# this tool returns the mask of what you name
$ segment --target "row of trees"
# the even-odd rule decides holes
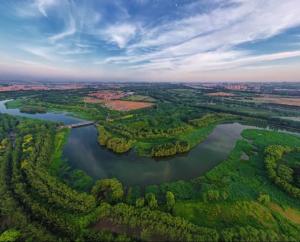
[[[114,224],[118,225],[122,225],[132,229],[133,231],[136,230],[140,231],[137,237],[141,238],[142,240],[151,241],[155,238],[161,238],[161,240],[172,241],[218,241],[218,233],[214,229],[210,229],[197,226],[192,224],[181,218],[172,216],[173,215],[156,210],[152,210],[147,207],[138,208],[121,203],[114,206],[108,207],[108,213],[100,219],[104,219],[105,218]]]
[[[93,196],[77,192],[73,190],[48,173],[47,168],[49,164],[53,147],[53,135],[55,126],[29,120],[25,120],[18,123],[20,125],[10,128],[4,136],[9,137],[12,131],[16,136],[8,140],[6,147],[6,151],[4,155],[0,156],[0,193],[1,197],[0,208],[0,234],[4,230],[17,226],[21,232],[21,241],[57,241],[62,238],[67,241],[73,241],[82,236],[82,229],[77,221],[78,217],[90,212],[95,209],[96,204]],[[6,226],[1,223],[5,221]]]
[[[221,231],[220,234],[220,240],[225,242],[242,241],[253,241],[257,242],[274,241],[291,242],[295,242],[298,240],[292,237],[286,236],[284,234],[280,234],[275,232],[271,230],[267,230],[257,229],[251,226],[247,226],[243,227],[239,226],[238,226],[231,228],[227,228]]]
[[[8,115],[0,113],[0,140],[4,139],[5,137],[9,138],[8,137],[9,132],[14,130],[16,128],[18,121],[14,118]]]
[[[203,192],[202,196],[204,201],[208,202],[211,201],[223,201],[227,200],[228,196],[229,196],[227,192],[225,191],[213,190],[209,190],[205,192]]]
[[[188,142],[184,141],[174,141],[176,142],[172,142],[163,144],[154,145],[151,149],[151,156],[154,157],[158,157],[171,156],[176,154],[188,152],[190,150],[190,146]]]
[[[118,123],[114,124],[106,124],[107,128],[120,135],[126,137],[130,139],[149,138],[169,137],[172,136],[181,134],[189,130],[191,128],[187,125],[183,125],[183,124],[176,126],[178,127],[165,128],[161,128],[153,126],[141,127],[137,126],[135,127],[134,125],[130,126],[123,124]]]
[[[201,118],[190,120],[189,123],[194,126],[198,128],[201,128],[206,127],[209,125],[218,123],[224,121],[229,120],[233,120],[231,119],[237,118],[235,116],[227,114],[217,113],[218,114],[213,113],[215,114],[207,114],[201,117]]]
[[[288,147],[289,146],[273,145],[269,145],[265,150],[265,167],[266,167],[269,178],[277,185],[292,196],[296,198],[300,198],[300,188],[299,188],[293,184],[293,169],[283,164],[279,164],[279,162],[282,158],[284,154],[294,151],[300,151],[300,149]]]
[[[45,107],[39,106],[24,106],[20,107],[20,112],[25,113],[35,114],[38,113],[46,113],[47,109]]]
[[[115,137],[102,126],[99,126],[98,128],[99,134],[99,138],[98,138],[100,145],[106,146],[109,149],[117,153],[124,153],[130,150],[133,144],[133,140],[117,137]]]

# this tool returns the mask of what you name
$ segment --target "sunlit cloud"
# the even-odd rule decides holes
[[[300,47],[299,43],[300,27],[300,2],[296,0],[250,0],[243,0],[167,1],[155,1],[141,0],[127,1],[123,0],[109,1],[22,0],[12,3],[7,3],[0,8],[1,13],[0,20],[3,25],[8,27],[0,29],[0,35],[6,35],[0,41],[3,46],[0,50],[2,56],[15,56],[24,62],[19,62],[18,66],[25,65],[16,71],[25,70],[29,66],[34,73],[34,63],[40,61],[45,65],[58,68],[61,75],[65,67],[67,75],[75,76],[76,70],[81,67],[81,75],[85,74],[88,80],[92,74],[100,80],[117,77],[126,80],[138,78],[156,80],[185,80],[189,78],[194,80],[235,78],[239,75],[243,80],[244,70],[253,70],[262,66],[260,70],[273,68],[274,72],[285,78],[291,78],[284,69],[291,69],[298,65],[300,71]]]

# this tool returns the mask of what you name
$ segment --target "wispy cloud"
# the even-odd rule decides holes
[[[41,14],[45,16],[45,17],[49,17],[47,15],[47,9],[54,6],[58,4],[60,2],[57,0],[35,0],[35,3],[37,7]]]
[[[64,39],[64,38],[72,35],[75,34],[77,29],[76,30],[76,26],[75,19],[71,16],[70,15],[68,25],[66,29],[62,32],[57,34],[50,37],[49,36],[50,41],[55,42],[59,40]]]
[[[240,0],[232,2],[236,4],[223,8],[216,9],[211,12],[197,15],[185,18],[159,26],[152,28],[143,30],[143,34],[138,42],[128,46],[128,50],[126,55],[106,59],[109,62],[118,64],[135,63],[132,67],[150,69],[164,69],[173,67],[192,70],[216,69],[226,65],[232,67],[258,62],[269,61],[273,58],[283,59],[291,57],[298,56],[298,52],[284,52],[279,54],[258,56],[256,58],[253,53],[243,51],[234,49],[240,44],[266,39],[277,35],[285,30],[300,25],[300,2],[296,0],[281,1],[277,0],[270,0],[262,1],[258,0],[248,1]],[[239,58],[241,56],[245,57],[243,59]],[[150,51],[143,52],[145,49]]]
[[[70,63],[95,66],[109,70],[122,70],[123,75],[134,76],[138,73],[153,77],[168,76],[173,77],[176,73],[183,77],[193,74],[201,76],[203,74],[232,70],[238,72],[243,68],[270,65],[280,61],[299,58],[299,45],[295,44],[299,39],[299,31],[294,31],[289,39],[289,43],[270,48],[266,43],[276,36],[283,35],[292,28],[300,27],[300,0],[215,0],[193,1],[189,4],[184,1],[180,4],[143,0],[126,1],[122,0],[110,1],[38,0],[29,0],[24,4],[15,3],[20,24],[25,30],[26,26],[32,28],[32,34],[27,36],[27,41],[13,43],[12,46],[17,46],[33,58],[38,58],[55,65],[63,63]],[[162,5],[167,7],[161,16],[156,13]],[[265,42],[265,48],[257,48],[261,42]],[[33,26],[33,20],[38,17],[40,19]]]

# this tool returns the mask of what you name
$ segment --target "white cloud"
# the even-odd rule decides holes
[[[48,17],[47,13],[47,9],[54,6],[58,4],[60,2],[57,0],[35,0],[35,3],[37,7],[41,14],[45,16],[46,17]]]
[[[286,52],[257,56],[252,53],[235,49],[237,45],[269,38],[279,34],[287,29],[300,25],[300,0],[288,0],[284,1],[278,0],[235,0],[233,5],[230,5],[225,8],[219,8],[207,13],[199,14],[179,20],[163,24],[153,28],[143,28],[139,37],[139,41],[130,45],[122,44],[127,50],[127,54],[123,56],[113,57],[106,58],[105,62],[120,65],[130,65],[130,68],[156,69],[169,70],[177,69],[189,71],[198,71],[237,67],[243,65],[252,65],[259,62],[267,62],[279,59],[289,58],[298,56],[299,52]],[[145,53],[145,49],[150,51]]]
[[[130,24],[126,23],[122,23],[124,24],[117,24],[109,26],[109,27],[102,32],[102,37],[108,41],[115,44],[120,48],[122,48],[126,47],[127,43],[133,38],[135,34],[137,29],[135,25]]]
[[[19,48],[37,57],[44,59],[48,61],[50,61],[54,59],[53,57],[53,53],[50,53],[48,49],[47,48],[32,46],[24,46]]]
[[[130,69],[131,73],[138,70],[144,73],[160,73],[158,75],[170,76],[174,73],[179,73],[183,76],[187,73],[202,73],[251,67],[257,65],[271,64],[278,60],[300,57],[297,45],[287,47],[291,51],[287,51],[281,46],[276,53],[265,54],[246,51],[248,47],[241,47],[240,44],[249,44],[273,37],[289,29],[300,25],[300,0],[210,0],[211,7],[199,12],[204,1],[194,2],[193,7],[178,9],[184,11],[173,19],[169,18],[167,9],[166,15],[148,22],[144,22],[146,18],[140,17],[140,13],[135,16],[131,16],[126,5],[121,1],[115,1],[117,15],[107,19],[105,12],[93,7],[91,2],[80,2],[60,0],[32,0],[33,4],[25,12],[24,16],[34,9],[37,16],[45,16],[44,22],[51,21],[50,17],[56,18],[63,22],[65,27],[63,31],[38,42],[41,47],[32,47],[25,49],[28,53],[50,61],[64,62],[86,61],[92,60],[94,64],[117,68]],[[107,56],[112,46],[100,44],[99,39],[116,46],[120,49],[118,56]],[[134,0],[142,4],[150,2],[146,0]],[[95,52],[93,58],[89,59],[87,54]],[[50,13],[50,9],[56,5],[55,11]],[[113,48],[114,54],[118,52]]]

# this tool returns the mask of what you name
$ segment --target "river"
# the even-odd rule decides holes
[[[228,124],[222,124],[218,125],[205,141],[198,145],[189,152],[185,154],[167,158],[158,161],[148,157],[140,157],[133,151],[120,155],[114,153],[99,145],[97,141],[97,130],[95,126],[90,126],[72,129],[69,137],[63,151],[63,157],[73,169],[80,169],[86,172],[87,174],[95,179],[116,177],[126,185],[146,185],[179,180],[185,180],[197,177],[214,167],[225,159],[233,148],[237,140],[241,138],[241,132],[247,128],[253,128],[253,126],[248,126],[237,123],[230,123]],[[82,120],[71,116],[66,113],[54,113],[50,112],[42,114],[28,114],[22,113],[17,109],[7,109],[5,105],[5,101],[0,101],[0,112],[31,118],[62,122],[66,124],[71,124],[81,122]]]

